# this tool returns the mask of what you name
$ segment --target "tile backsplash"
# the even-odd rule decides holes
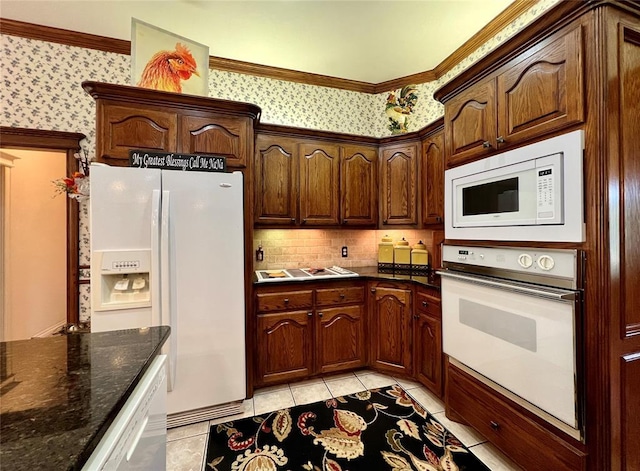
[[[377,266],[378,254],[378,245],[384,235],[388,235],[395,241],[405,238],[411,246],[422,240],[430,249],[433,238],[433,232],[429,230],[414,230],[410,229],[394,230],[359,230],[325,229],[259,229],[254,231],[254,254],[260,245],[264,253],[264,260],[260,262],[254,261],[254,268],[259,269],[267,269],[339,266],[347,267]],[[341,249],[345,245],[348,249],[348,258],[341,257]]]

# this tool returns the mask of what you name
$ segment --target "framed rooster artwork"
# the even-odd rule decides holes
[[[171,92],[208,96],[209,50],[208,46],[190,40],[136,19],[132,18],[131,63],[131,84],[136,86]]]

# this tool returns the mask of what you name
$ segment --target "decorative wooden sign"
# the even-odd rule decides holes
[[[226,172],[227,168],[226,163],[226,158],[222,156],[153,152],[143,150],[129,150],[129,161],[131,167],[165,169],[170,170],[193,171],[220,172]]]

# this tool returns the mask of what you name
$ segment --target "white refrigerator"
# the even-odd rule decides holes
[[[168,427],[182,425],[241,412],[241,402],[245,397],[245,323],[243,182],[241,172],[219,173],[116,167],[93,165],[91,169],[90,226],[91,250],[91,330],[96,332],[167,324],[173,330],[163,352],[167,354],[168,392],[167,402]]]

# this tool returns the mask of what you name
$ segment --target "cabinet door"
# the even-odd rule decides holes
[[[415,376],[418,381],[424,385],[439,397],[442,397],[442,344],[441,321],[421,311],[415,315],[416,322],[414,325],[414,354]]]
[[[103,162],[115,166],[129,166],[129,152],[132,148],[158,152],[172,152],[176,150],[178,117],[176,113],[159,111],[132,106],[116,106],[108,104],[99,104],[97,114],[97,133],[96,140],[97,146],[96,153],[98,162]]]
[[[382,148],[381,157],[381,189],[380,198],[382,226],[396,225],[417,224],[417,181],[418,159],[418,143],[398,147]]]
[[[180,136],[180,151],[189,154],[213,154],[226,157],[227,167],[246,167],[247,154],[251,148],[250,138],[251,138],[250,130],[251,124],[249,118],[227,117],[216,115],[208,116],[182,116],[180,120],[181,131]]]
[[[372,343],[371,360],[372,367],[394,373],[411,374],[411,320],[412,316],[411,305],[411,290],[373,286],[372,291],[372,308],[369,321],[372,329],[371,334]]]
[[[286,382],[295,379],[307,378],[312,372],[312,311],[292,311],[272,314],[261,314],[257,316],[257,383],[261,385]]]
[[[444,131],[440,131],[426,139],[422,142],[422,185],[420,185],[423,192],[422,205],[422,214],[423,224],[428,225],[442,225],[444,218]]]
[[[300,225],[339,225],[339,146],[325,143],[302,143],[300,147]]]
[[[528,52],[526,57],[497,77],[498,129],[498,146],[520,142],[584,121],[584,99],[582,47],[581,27],[580,26],[549,43],[541,46],[534,52]]]
[[[341,205],[341,216],[343,225],[377,225],[377,175],[376,171],[377,159],[377,153],[375,148],[355,146],[344,146],[342,149],[340,179]]]
[[[447,160],[445,164],[448,168],[474,160],[485,155],[493,150],[496,145],[497,122],[495,92],[495,81],[491,80],[473,86],[455,97],[445,104],[445,140]]]
[[[316,312],[317,323],[316,338],[317,372],[326,373],[361,367],[366,364],[364,345],[364,305],[352,305],[339,307],[320,309]]]
[[[256,140],[254,181],[255,195],[255,224],[268,224],[288,225],[295,224],[297,219],[298,180],[297,171],[298,165],[296,148],[298,143],[291,139],[268,136],[258,136]]]

